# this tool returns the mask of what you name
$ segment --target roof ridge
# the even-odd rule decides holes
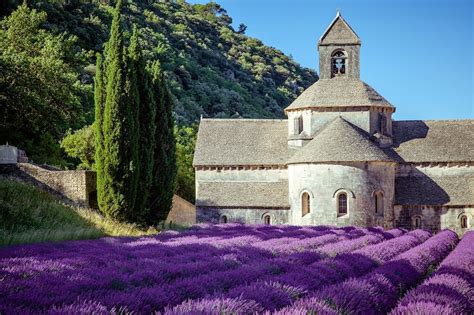
[[[372,161],[381,161],[379,162],[396,161],[388,153],[372,141],[369,134],[357,126],[346,120],[342,117],[338,116],[322,128],[318,133],[314,135],[313,139],[287,161],[287,164],[314,163],[343,162]]]
[[[268,122],[284,122],[288,120],[289,119],[277,119],[267,118],[269,119],[261,118],[262,119],[254,118],[202,118],[201,121],[230,121],[235,122],[233,121],[244,122],[242,121],[249,122],[263,122],[261,121]]]

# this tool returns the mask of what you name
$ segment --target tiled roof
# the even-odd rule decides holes
[[[308,108],[327,107],[362,107],[373,106],[394,108],[391,104],[371,87],[359,79],[335,78],[329,79],[321,79],[308,88],[287,107],[284,111]]]
[[[340,162],[371,161],[393,161],[393,159],[368,138],[368,134],[364,131],[353,125],[342,118],[338,117],[330,123],[318,133],[314,137],[311,141],[289,159],[288,164],[303,163]]]
[[[437,176],[428,176],[420,174],[416,176],[397,177],[395,183],[395,205],[474,205],[474,174],[464,174]]]
[[[198,134],[193,164],[196,166],[210,166],[217,165],[221,166],[230,165],[284,165],[293,151],[288,149],[287,140],[287,120],[229,119],[203,119],[200,124]]]
[[[304,160],[316,162],[325,160],[332,161],[371,161],[377,158],[382,161],[389,160],[412,163],[429,162],[474,162],[474,120],[428,121],[393,121],[393,133],[394,145],[393,150],[387,149],[381,150],[370,140],[365,132],[339,117],[316,135],[313,140],[300,149],[288,148],[288,140],[287,120],[220,119],[203,119],[200,124],[194,159],[194,166],[286,165],[288,161],[295,164]]]
[[[405,162],[474,162],[474,120],[450,120],[428,121],[415,120],[413,121],[393,121],[394,146],[394,150]]]
[[[197,194],[196,206],[206,206],[210,207],[214,206],[227,207],[239,207],[243,208],[248,207],[284,208],[289,208],[288,193],[288,181],[270,182],[207,182],[203,181],[198,183],[197,190]]]

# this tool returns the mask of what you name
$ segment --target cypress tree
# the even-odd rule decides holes
[[[138,121],[140,102],[139,87],[140,82],[138,66],[139,55],[138,46],[138,35],[135,30],[134,36],[131,40],[131,44],[128,51],[124,55],[126,71],[125,90],[127,97],[127,113],[126,117],[127,121],[125,134],[128,139],[128,150],[122,153],[126,160],[130,161],[129,177],[125,179],[127,183],[125,187],[125,193],[128,198],[127,215],[128,221],[140,223],[144,222],[144,216],[141,210],[136,207],[138,195],[138,186],[140,178],[139,143],[139,121]]]
[[[153,64],[153,86],[155,93],[156,115],[155,124],[156,122],[156,129],[155,138],[156,144],[154,152],[153,180],[150,193],[149,204],[150,212],[148,218],[148,223],[153,224],[165,220],[172,206],[172,199],[174,194],[176,171],[176,154],[175,150],[176,146],[174,135],[174,121],[172,116],[173,106],[171,95],[166,85],[162,74],[157,63]]]
[[[137,140],[136,107],[130,104],[130,88],[132,84],[129,80],[126,61],[128,61],[124,53],[123,35],[121,28],[121,15],[122,1],[118,0],[113,18],[110,37],[107,47],[107,52],[105,61],[106,83],[105,104],[102,129],[104,142],[102,159],[102,181],[98,182],[99,207],[106,215],[124,220],[131,220],[135,203],[138,179],[138,161]]]
[[[104,89],[103,66],[102,57],[99,53],[97,56],[96,71],[94,83],[95,118],[95,124],[94,122],[95,130],[95,160],[97,179],[97,187],[103,187],[104,180],[103,167],[104,146],[103,129],[103,119],[105,103],[104,94],[105,93]],[[104,189],[98,189],[98,193],[97,197],[99,206],[101,209],[105,206],[102,204],[103,198]]]
[[[129,49],[129,57],[131,61],[131,67],[133,67],[133,74],[135,85],[134,89],[137,97],[133,102],[137,102],[138,114],[139,139],[138,144],[139,160],[138,164],[139,168],[139,175],[138,185],[140,192],[137,196],[135,207],[135,216],[145,219],[148,210],[147,203],[153,177],[154,154],[156,123],[155,125],[156,108],[154,94],[151,88],[151,79],[150,75],[147,71],[144,59],[138,41],[138,31],[136,26],[134,26]]]
[[[165,171],[163,198],[163,210],[160,217],[158,218],[160,221],[165,220],[172,206],[172,200],[174,195],[176,184],[177,167],[176,160],[176,142],[174,132],[174,120],[173,116],[174,104],[172,96],[167,86],[164,75],[163,73],[161,79],[162,84],[163,98],[166,122],[166,125],[164,129],[164,133]]]
[[[137,28],[134,26],[129,49],[125,51],[120,21],[122,2],[118,0],[113,18],[109,42],[105,46],[105,60],[98,56],[95,86],[96,120],[96,152],[98,203],[102,212],[109,216],[123,220],[153,224],[165,220],[171,208],[175,185],[176,171],[176,146],[174,136],[173,103],[171,95],[165,84],[158,62],[152,65],[151,74],[147,71],[145,62],[139,46]]]

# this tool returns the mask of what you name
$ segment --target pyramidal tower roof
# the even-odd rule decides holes
[[[393,107],[388,101],[370,86],[364,82],[358,79],[342,79],[334,78],[327,80],[319,80],[307,89],[294,100],[284,111],[295,110],[306,108],[325,107],[365,107],[369,106],[386,107]]]
[[[360,38],[358,36],[355,32],[342,16],[338,10],[335,17],[321,37],[320,36],[319,45],[338,44],[361,44]]]
[[[393,107],[388,101],[370,86],[364,82],[358,79],[344,79],[335,78],[326,80],[321,79],[308,88],[293,101],[284,111],[303,109],[306,108],[329,107],[369,107],[373,106],[380,107]]]
[[[370,140],[368,134],[339,116],[331,122],[322,130],[307,144],[290,158],[287,164],[310,163],[339,162],[354,162],[377,161],[393,162],[395,160],[382,150],[377,144]]]

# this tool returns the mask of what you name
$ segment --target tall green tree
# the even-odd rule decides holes
[[[124,49],[124,43],[121,25],[121,17],[122,1],[118,0],[113,17],[109,41],[106,47],[105,66],[105,104],[102,125],[103,141],[102,168],[103,176],[97,183],[99,209],[107,215],[123,220],[133,221],[133,213],[137,191],[138,177],[138,154],[136,113],[137,109],[130,101],[130,90],[133,85],[129,80],[126,55]]]
[[[100,209],[105,209],[106,205],[104,203],[105,198],[104,197],[105,190],[103,189],[105,184],[104,171],[104,137],[103,132],[105,104],[105,80],[103,70],[103,59],[101,54],[97,54],[96,72],[94,84],[95,119],[95,128],[94,132],[95,136],[95,161],[97,181],[97,201]]]
[[[159,96],[155,97],[156,111],[156,129],[155,138],[156,144],[154,152],[153,180],[150,193],[149,204],[150,212],[148,218],[148,223],[156,223],[165,220],[172,206],[172,201],[175,189],[175,182],[177,170],[176,161],[176,144],[174,134],[173,105],[173,99],[166,85],[163,73],[160,71],[159,64],[155,63],[153,66],[153,89]]]
[[[129,50],[130,67],[129,74],[133,83],[131,87],[132,96],[130,102],[138,108],[138,115],[137,119],[139,134],[138,140],[139,163],[138,161],[139,173],[139,179],[138,184],[140,192],[137,196],[135,207],[135,215],[145,218],[146,214],[149,210],[147,203],[152,182],[153,176],[154,148],[156,144],[155,139],[156,126],[155,122],[156,112],[155,96],[151,86],[152,83],[151,76],[147,70],[145,61],[141,52],[137,27],[134,24]],[[159,101],[159,94],[156,96]]]

